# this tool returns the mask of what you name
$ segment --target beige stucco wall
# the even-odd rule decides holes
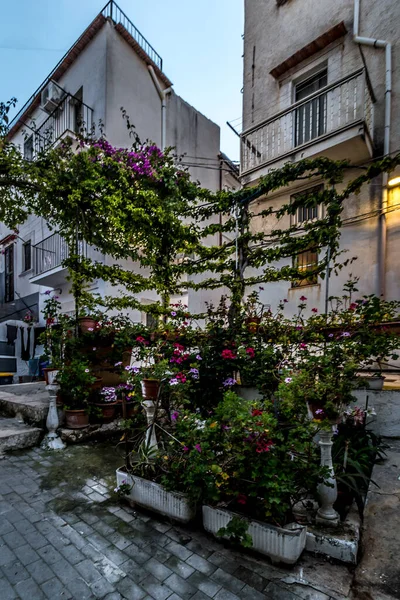
[[[243,103],[243,130],[256,125],[293,105],[295,83],[307,73],[326,65],[328,69],[328,85],[364,67],[359,46],[352,40],[353,24],[353,0],[289,0],[279,8],[275,0],[245,0],[244,86]],[[341,248],[348,251],[343,258],[358,257],[355,262],[330,280],[330,294],[338,296],[350,272],[360,277],[359,294],[377,293],[378,219],[374,216],[357,224],[343,226],[341,238]],[[392,152],[400,148],[400,80],[397,67],[400,63],[400,47],[397,30],[400,19],[400,3],[396,0],[361,0],[360,35],[388,40],[392,43],[393,74],[391,142],[390,147]],[[362,49],[376,100],[373,138],[376,157],[383,151],[385,81],[385,51],[363,46]],[[322,279],[320,285],[294,289],[286,282],[264,285],[263,300],[274,308],[279,299],[288,297],[287,313],[295,312],[299,297],[303,294],[309,298],[309,304],[323,311],[326,284]],[[397,211],[387,215],[386,297],[390,299],[400,299],[400,262],[398,258],[400,223]],[[341,21],[345,23],[348,34],[305,60],[276,79],[269,74],[271,70]],[[379,209],[382,190],[380,179],[364,187],[361,194],[352,197],[345,203],[343,220]],[[357,164],[360,160],[360,139],[335,148],[335,137],[327,141],[325,153],[337,159],[349,159]],[[288,201],[293,188],[279,191],[272,200],[275,207]],[[243,179],[246,185],[253,185],[261,173],[256,171]],[[346,174],[345,182],[356,176],[357,172],[352,170]],[[267,166],[269,170],[282,164],[277,162]]]

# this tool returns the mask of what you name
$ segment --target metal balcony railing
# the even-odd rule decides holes
[[[123,26],[154,63],[161,71],[163,66],[163,62],[161,57],[152,46],[134,25],[126,15],[113,0],[110,0],[101,12],[102,15],[107,18],[111,18],[117,25],[119,24]]]
[[[64,238],[61,237],[59,233],[54,233],[37,244],[33,248],[34,251],[33,274],[32,278],[43,274],[62,265],[63,261],[69,257],[69,250],[68,245]],[[82,242],[79,242],[79,254],[83,255],[86,250],[86,243]]]
[[[67,132],[72,133],[78,133],[84,131],[90,132],[93,125],[93,109],[67,92],[56,108],[42,124],[34,130],[34,155],[40,151],[50,147]]]
[[[360,70],[351,75],[327,86],[262,123],[243,132],[241,136],[241,175],[280,159],[304,147],[308,146],[334,134],[363,122],[372,140],[373,126],[373,99],[366,80],[365,70]]]

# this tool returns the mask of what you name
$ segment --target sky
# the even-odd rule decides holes
[[[242,98],[243,0],[152,0],[148,3],[135,0],[120,0],[116,2],[163,59],[163,70],[173,83],[175,91],[198,110],[219,125],[221,129],[221,149],[233,160],[239,160],[239,139],[226,124],[226,120],[240,123]],[[104,6],[106,0],[18,0],[10,1],[0,0],[1,12],[0,45],[0,62],[2,74],[0,81],[0,100],[4,101],[16,96],[20,109],[83,31]]]

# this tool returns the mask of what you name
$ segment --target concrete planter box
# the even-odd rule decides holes
[[[274,562],[282,562],[288,564],[294,564],[299,558],[305,547],[306,543],[307,528],[296,523],[289,524],[284,528],[277,527],[257,521],[249,520],[248,532],[252,539],[253,549],[267,556]],[[215,508],[206,505],[202,507],[203,515],[203,525],[206,530],[216,536],[218,531],[223,527],[226,527],[230,521],[235,516],[241,516],[225,509]]]
[[[187,523],[195,517],[196,510],[190,503],[188,498],[185,494],[166,491],[164,487],[149,480],[144,479],[140,477],[126,473],[123,469],[118,469],[116,472],[118,487],[124,480],[133,486],[127,497],[134,504],[168,517],[182,523]]]

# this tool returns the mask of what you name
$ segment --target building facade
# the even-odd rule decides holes
[[[239,186],[237,170],[220,152],[220,131],[218,126],[187,103],[174,92],[171,82],[165,74],[161,57],[114,2],[110,1],[84,32],[23,107],[11,123],[10,138],[21,150],[26,158],[34,160],[36,153],[46,145],[56,144],[66,136],[75,134],[83,122],[88,129],[102,127],[109,142],[118,147],[129,147],[132,142],[120,109],[123,107],[141,140],[150,140],[162,147],[175,146],[177,156],[185,155],[182,162],[189,167],[192,178],[199,181],[203,187],[216,191],[227,186]],[[61,265],[68,252],[66,244],[57,232],[50,231],[43,219],[32,216],[20,226],[17,236],[0,223],[0,242],[2,253],[0,257],[0,372],[29,373],[26,357],[36,355],[34,333],[27,340],[27,325],[22,321],[29,310],[39,325],[43,325],[41,311],[48,289],[58,290],[63,312],[71,312],[74,308],[66,271]],[[104,295],[116,295],[120,290],[102,281],[94,281],[91,291]],[[115,263],[110,258],[84,246],[80,249],[84,254],[101,261]],[[153,301],[154,297],[150,292],[141,294],[140,299],[144,304]],[[145,319],[145,315],[137,311],[131,316],[138,321]],[[122,266],[134,270],[137,266],[125,262]]]
[[[324,156],[337,160],[349,159],[355,167],[365,165],[374,158],[398,151],[400,147],[400,81],[397,67],[400,63],[400,46],[396,29],[400,19],[400,4],[395,0],[322,0],[245,0],[243,119],[243,132],[241,136],[241,181],[246,186],[254,185],[260,177],[288,162]],[[358,277],[360,294],[377,294],[389,299],[400,299],[400,262],[397,252],[400,240],[400,182],[395,173],[389,177],[377,178],[358,195],[350,198],[344,208],[340,248],[347,251],[346,258],[357,257],[351,266],[329,280],[329,295],[340,295],[350,272]],[[323,312],[325,308],[326,280],[307,277],[307,269],[318,261],[318,255],[311,250],[293,258],[305,273],[304,280],[294,283],[282,282],[265,285],[261,299],[275,308],[279,299],[288,298],[288,310],[295,311],[300,297],[306,295],[311,306]],[[298,182],[256,202],[263,208],[285,204],[296,194],[305,193],[321,183],[317,180],[305,183]],[[294,217],[298,223],[320,216],[316,212],[303,209]],[[362,172],[353,167],[345,176],[343,186]]]

